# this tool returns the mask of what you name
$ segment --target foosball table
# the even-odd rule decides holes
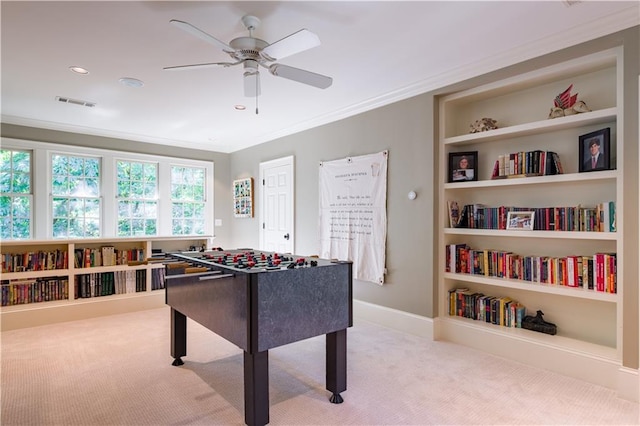
[[[340,393],[346,390],[346,329],[353,325],[352,298],[352,263],[245,249],[228,251],[191,252],[171,255],[173,262],[167,263],[166,290],[166,302],[171,308],[171,354],[175,366],[184,364],[181,358],[186,356],[187,318],[191,319],[244,350],[244,392],[245,424],[250,425],[266,425],[269,421],[269,378],[268,351],[273,348],[324,334],[326,338],[326,389],[331,393],[330,402],[339,404],[343,401]]]

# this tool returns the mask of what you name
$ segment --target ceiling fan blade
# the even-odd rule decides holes
[[[227,62],[216,62],[212,63],[204,63],[198,64],[182,65],[176,66],[164,67],[163,70],[168,70],[170,71],[181,70],[199,68],[206,68],[218,66],[228,67],[239,64],[240,62],[233,63]]]
[[[230,46],[196,27],[186,22],[178,20],[172,19],[170,23],[183,30],[193,35],[219,47],[223,50],[229,52],[235,51]]]
[[[331,86],[333,79],[330,77],[304,70],[281,64],[273,64],[268,67],[271,74],[288,79],[319,88],[325,89]]]
[[[261,89],[260,85],[259,72],[257,71],[250,72],[249,70],[244,73],[244,95],[247,97],[258,97],[261,93]]]
[[[321,44],[319,37],[314,33],[306,29],[302,29],[284,38],[273,43],[266,47],[261,51],[261,55],[270,61],[278,60],[315,47]]]

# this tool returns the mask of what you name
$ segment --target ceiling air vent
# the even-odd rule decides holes
[[[60,102],[72,104],[89,107],[93,107],[96,105],[95,103],[81,100],[74,99],[63,97],[58,96],[57,95],[56,100]]]

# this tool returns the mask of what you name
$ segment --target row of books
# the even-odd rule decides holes
[[[1,295],[1,306],[9,306],[52,301],[65,300],[69,299],[69,282],[67,277],[48,277],[46,278],[38,278],[0,281]],[[120,271],[77,275],[75,281],[75,298],[86,298],[146,291],[146,270]],[[151,290],[164,289],[165,268],[154,268],[152,272]]]
[[[47,270],[64,269],[68,268],[68,252],[64,250],[52,250],[50,251],[33,251],[22,253],[2,253],[2,272],[4,273]]]
[[[98,248],[78,248],[74,250],[75,268],[85,268],[103,266],[124,265],[143,262],[146,260],[144,250],[140,248],[133,248],[125,250],[121,250],[111,246],[105,246]]]
[[[557,153],[550,151],[535,150],[533,151],[524,151],[499,155],[497,160],[494,165],[494,169],[492,175],[493,179],[513,176],[530,175],[554,175],[563,173],[562,165],[559,157]]]
[[[488,296],[481,293],[471,291],[466,288],[449,289],[449,315],[463,317],[511,328],[522,328],[522,322],[526,315],[526,307],[518,302],[508,297],[502,297]]]
[[[66,300],[69,296],[69,285],[67,277],[51,277],[45,278],[18,280],[4,280],[0,282],[1,294],[1,306],[8,306],[33,303],[37,303],[49,301]]]
[[[155,268],[151,270],[151,290],[165,289],[165,284],[166,268]]]
[[[75,286],[75,298],[87,298],[146,291],[146,270],[142,269],[121,271],[76,275]]]
[[[507,221],[509,212],[516,212],[529,211],[534,212],[533,219],[533,230],[545,230],[595,232],[616,232],[616,201],[608,201],[599,203],[594,207],[577,206],[571,207],[519,207],[511,206],[489,207],[482,204],[465,204],[459,212],[457,201],[451,201],[448,206],[449,210],[450,226],[458,228],[502,230],[507,229]]]
[[[615,253],[597,253],[592,256],[574,255],[562,257],[540,256],[529,256],[517,254],[507,251],[484,249],[473,249],[465,244],[451,244],[446,246],[446,259],[445,272],[469,274],[562,286],[574,287],[609,293],[617,293],[617,257]]]

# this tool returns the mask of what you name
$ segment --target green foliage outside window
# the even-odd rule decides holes
[[[201,168],[178,166],[173,166],[171,170],[172,225],[172,235],[203,235],[205,230],[205,219],[204,215],[205,197],[205,170]]]
[[[157,222],[158,216],[157,205],[157,188],[158,184],[157,171],[157,164],[151,163],[124,161],[118,161],[117,166],[118,236],[157,235]]]
[[[100,233],[101,204],[100,197],[100,158],[88,157],[77,157],[57,154],[52,156],[52,186],[53,238],[68,238],[99,237]]]
[[[32,210],[31,205],[32,200],[31,179],[31,151],[26,151],[2,149],[0,153],[0,218],[0,239],[26,239],[31,237]]]

